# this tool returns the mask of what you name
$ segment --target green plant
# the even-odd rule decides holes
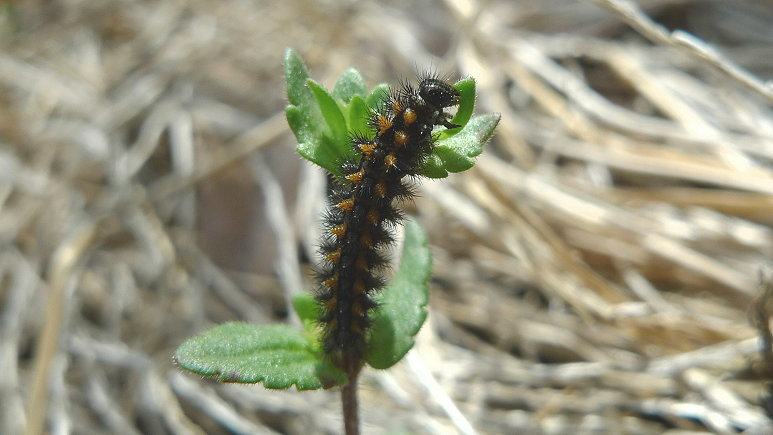
[[[386,369],[397,363],[410,349],[427,315],[428,281],[431,270],[431,258],[425,234],[415,222],[408,220],[400,265],[391,281],[374,297],[377,307],[370,310],[366,350],[347,365],[330,357],[320,342],[320,306],[309,293],[300,293],[293,298],[293,305],[304,326],[303,331],[284,325],[251,325],[243,323],[229,323],[214,328],[188,340],[179,347],[174,357],[180,367],[201,375],[216,377],[220,382],[261,383],[269,389],[286,389],[294,385],[299,391],[341,386],[347,433],[357,433],[356,378],[363,364],[379,369]],[[364,138],[371,129],[368,122],[371,113],[389,100],[389,88],[382,84],[367,92],[360,73],[353,69],[345,71],[330,93],[309,77],[307,69],[299,55],[289,49],[284,60],[289,104],[286,110],[287,121],[298,140],[297,153],[338,177],[342,177],[342,162],[357,158],[350,134]],[[431,153],[417,174],[434,178],[446,177],[449,172],[460,172],[470,168],[499,121],[499,114],[472,117],[475,95],[475,81],[469,78],[455,83],[459,106],[447,129],[433,134]]]

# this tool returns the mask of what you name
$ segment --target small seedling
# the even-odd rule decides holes
[[[325,218],[327,232],[320,249],[325,262],[318,270],[319,287],[315,296],[303,292],[293,298],[293,306],[303,324],[303,331],[284,324],[260,325],[233,323],[222,324],[182,343],[173,358],[184,369],[228,383],[262,383],[268,389],[285,389],[295,386],[299,391],[341,386],[346,434],[358,434],[357,377],[365,364],[377,369],[387,369],[401,360],[414,344],[414,338],[426,319],[431,259],[426,236],[417,223],[407,219],[400,266],[387,284],[379,271],[388,263],[386,246],[392,241],[391,229],[403,216],[393,203],[412,196],[412,191],[403,178],[429,177],[440,178],[471,168],[499,121],[498,113],[472,117],[475,98],[475,81],[469,77],[452,85],[433,75],[422,75],[417,87],[407,84],[394,91],[382,84],[367,92],[361,75],[353,68],[342,74],[331,93],[309,77],[307,68],[296,51],[287,50],[285,61],[288,100],[286,118],[298,141],[297,153],[331,173],[336,183],[331,195],[331,208]],[[458,106],[453,117],[444,109]]]

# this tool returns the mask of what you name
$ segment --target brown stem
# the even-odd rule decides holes
[[[358,378],[361,367],[361,363],[355,358],[347,357],[344,363],[348,377],[348,383],[342,387],[341,394],[345,434],[348,435],[360,435],[359,424],[359,410],[357,392],[358,382]]]

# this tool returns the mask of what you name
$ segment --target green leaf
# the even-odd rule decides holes
[[[320,313],[320,309],[319,305],[311,294],[304,292],[293,295],[292,302],[293,306],[301,321],[306,331],[314,336],[313,338],[315,341],[319,331],[317,324]]]
[[[386,369],[398,362],[414,344],[414,338],[425,321],[428,312],[424,308],[428,302],[428,282],[431,271],[431,254],[427,245],[426,235],[418,224],[408,219],[405,228],[405,239],[400,267],[392,280],[376,299],[380,305],[374,314],[373,324],[366,354],[366,362],[376,369]]]
[[[342,148],[350,149],[346,143],[347,133],[347,127],[346,122],[339,106],[330,94],[320,85],[312,79],[307,79],[307,84],[321,110],[322,115],[331,133],[333,140],[337,143],[343,143],[340,154],[345,156],[346,152]]]
[[[219,382],[240,383],[255,383],[262,382],[267,389],[288,389],[294,384],[298,390],[310,390],[346,384],[346,375],[328,363],[315,351],[301,331],[286,325],[252,325],[244,323],[228,323],[216,327],[186,341],[177,349],[174,359],[183,368],[203,376],[216,377]]]
[[[349,107],[349,128],[351,132],[361,134],[369,134],[370,130],[368,126],[368,121],[371,111],[369,107],[361,96],[357,95],[352,97]]]
[[[390,89],[388,85],[382,83],[373,88],[373,89],[368,95],[365,99],[367,106],[375,110],[380,109],[385,103],[389,97]]]
[[[301,156],[314,163],[322,167],[327,171],[335,175],[341,176],[338,163],[343,159],[337,152],[338,149],[331,138],[327,136],[322,136],[312,141],[305,141],[301,142],[296,146],[296,150]],[[286,115],[288,119],[288,123],[292,126],[293,120],[291,120],[291,106],[286,107]]]
[[[441,178],[447,175],[441,173],[438,169],[450,172],[462,172],[474,166],[474,157],[478,156],[482,151],[484,144],[489,140],[501,117],[497,112],[474,117],[471,121],[466,124],[463,129],[454,136],[438,142],[433,152],[433,156],[440,160],[440,164],[435,160],[430,160],[422,171],[424,175],[433,178]],[[434,177],[434,173],[440,173],[441,177]]]
[[[285,70],[285,77],[287,85],[287,93],[288,99],[291,105],[300,106],[308,105],[312,103],[313,99],[306,85],[306,81],[309,77],[307,68],[299,54],[295,50],[288,48],[285,54],[285,60],[284,64]]]
[[[459,133],[468,122],[473,114],[476,96],[476,87],[474,78],[468,77],[457,82],[454,86],[460,93],[460,104],[454,117],[450,122],[460,126],[459,128],[447,129],[440,132],[438,139],[440,141],[444,140]]]
[[[286,118],[290,127],[294,132],[297,138],[300,143],[309,143],[318,140],[319,135],[317,133],[314,129],[310,128],[308,117],[304,114],[299,106],[288,105],[285,109]]]
[[[354,95],[363,96],[366,94],[366,88],[362,77],[356,69],[352,68],[344,72],[338,80],[333,88],[332,97],[336,100],[342,101],[348,104]]]
[[[336,148],[328,145],[335,142],[330,138],[331,134],[322,115],[320,107],[311,91],[307,85],[309,79],[307,69],[298,53],[291,49],[287,49],[285,57],[285,71],[288,99],[291,104],[286,107],[285,112],[288,124],[298,140],[297,152],[304,157],[328,170],[335,170],[341,157]]]
[[[444,169],[444,163],[440,156],[436,153],[432,153],[429,157],[421,170],[421,174],[429,178],[446,178],[448,175],[448,171]]]

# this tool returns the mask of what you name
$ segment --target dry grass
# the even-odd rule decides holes
[[[370,83],[391,82],[424,66],[476,77],[479,87],[478,112],[502,112],[498,133],[474,169],[439,182],[424,181],[413,211],[428,230],[435,257],[430,318],[412,355],[391,371],[364,374],[362,399],[366,434],[401,430],[419,433],[772,433],[760,402],[773,369],[768,323],[773,285],[764,273],[773,253],[773,87],[764,80],[773,77],[773,10],[763,2],[562,0],[373,2],[118,1],[5,2],[0,23],[0,433],[173,433],[336,433],[341,429],[336,392],[268,392],[257,386],[218,385],[181,372],[170,362],[173,349],[188,336],[225,320],[286,321],[288,295],[311,288],[306,259],[313,255],[325,176],[293,155],[293,139],[283,121],[282,53],[287,45],[301,51],[315,76],[328,86],[345,67],[358,66]]]

